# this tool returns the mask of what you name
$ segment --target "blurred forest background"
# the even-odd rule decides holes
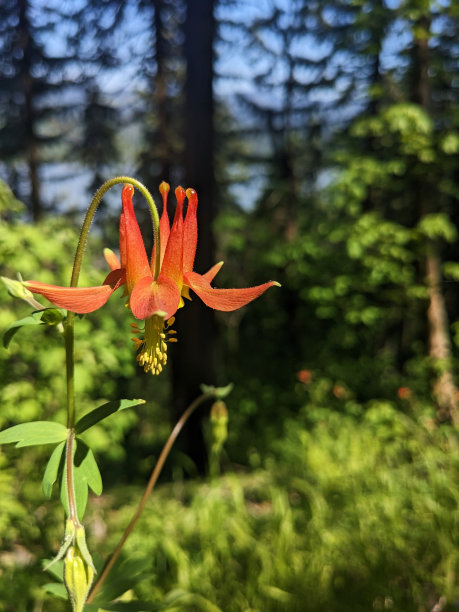
[[[176,417],[199,392],[199,384],[236,384],[227,401],[230,422],[219,475],[208,476],[209,410],[191,423],[171,456],[161,482],[126,549],[125,559],[139,563],[138,584],[124,595],[125,601],[139,597],[157,604],[156,610],[255,611],[455,611],[459,603],[459,461],[457,368],[459,351],[459,0],[1,0],[0,11],[0,274],[67,285],[82,216],[96,187],[113,175],[134,175],[156,195],[161,180],[196,188],[199,198],[198,272],[224,259],[217,287],[243,287],[274,279],[283,284],[242,310],[216,314],[195,300],[177,315],[178,344],[170,350],[170,361],[160,378],[145,375],[135,363],[127,316],[114,296],[105,308],[78,321],[76,329],[77,389],[80,414],[107,400],[143,396],[148,404],[116,415],[86,434],[101,466],[105,493],[91,499],[86,519],[90,549],[104,559],[116,543]],[[49,450],[2,448],[0,452],[0,610],[5,612],[62,611],[67,605],[45,593],[41,560],[56,553],[63,529],[60,504],[43,500],[39,483]],[[20,330],[8,350],[0,349],[0,429],[33,419],[65,420],[62,339],[46,326]],[[98,213],[79,284],[100,284],[105,274],[103,247],[116,248],[120,193],[113,190]],[[1,288],[0,329],[31,311]],[[136,195],[136,208],[147,238],[151,229],[147,209]]]

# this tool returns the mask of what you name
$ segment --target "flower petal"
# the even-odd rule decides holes
[[[189,272],[184,275],[185,283],[197,294],[206,305],[214,309],[222,311],[231,311],[240,308],[260,296],[270,287],[275,285],[280,287],[279,283],[272,281],[254,287],[238,289],[215,289],[211,287],[209,280],[203,276],[193,272]]]
[[[221,268],[224,262],[220,261],[209,269],[207,272],[202,275],[207,281],[212,282],[212,281],[215,277]]]
[[[194,270],[193,268],[196,251],[198,235],[197,214],[198,197],[196,192],[194,189],[188,188],[186,192],[188,203],[187,211],[184,223],[183,234],[183,271],[185,272]]]
[[[143,240],[133,207],[132,198],[134,191],[133,187],[128,184],[124,184],[122,192],[122,202],[123,212],[120,221],[120,237],[121,263],[124,264],[124,248],[125,250],[125,261],[127,285],[129,293],[131,293],[136,283],[141,279],[150,275],[150,267]],[[124,246],[121,244],[124,240]],[[124,228],[121,227],[124,223]]]
[[[171,317],[176,311],[180,302],[180,293],[176,283],[164,275],[160,275],[156,281],[150,276],[143,278],[137,283],[132,292],[130,298],[130,307],[134,316],[138,319],[146,319],[155,314],[167,319]]]
[[[35,281],[27,281],[23,284],[31,291],[42,295],[55,305],[59,307],[79,314],[83,314],[95,311],[105,304],[108,300],[111,294],[124,282],[125,276],[123,270],[114,270],[108,275],[102,286],[88,287],[64,287],[56,286]]]
[[[180,291],[183,281],[183,274],[182,270],[183,262],[183,203],[185,196],[185,190],[179,186],[175,191],[177,201],[177,205],[171,230],[167,244],[163,262],[161,269],[161,273],[175,281]]]

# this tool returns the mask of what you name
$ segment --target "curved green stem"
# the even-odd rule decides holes
[[[70,287],[76,287],[78,282],[84,250],[85,248],[90,227],[96,211],[103,197],[108,190],[116,184],[127,183],[138,189],[145,198],[149,206],[152,217],[154,242],[156,246],[156,255],[154,271],[155,278],[159,275],[160,265],[160,247],[159,224],[159,215],[153,197],[145,186],[137,180],[127,176],[119,176],[106,181],[97,191],[93,197],[87,212],[80,234],[79,242],[76,251]]]
[[[198,397],[190,404],[176,424],[163,448],[156,464],[153,470],[144,493],[132,518],[115,549],[110,557],[98,579],[92,588],[86,603],[91,603],[99,590],[116,561],[127,539],[132,531],[144,508],[148,498],[152,491],[157,481],[166,460],[174,443],[183,427],[186,423],[194,411],[205,401],[214,397],[214,393],[205,393]]]
[[[90,227],[96,211],[105,193],[112,187],[121,183],[128,183],[139,190],[145,198],[149,206],[152,218],[155,249],[156,254],[155,258],[154,277],[158,277],[160,269],[160,250],[159,215],[153,197],[145,186],[137,180],[127,176],[119,176],[106,181],[97,191],[93,197],[85,217],[81,231],[75,255],[70,286],[75,287],[77,286]],[[74,313],[69,312],[67,316],[65,331],[67,390],[67,425],[71,430],[75,423],[74,375]]]

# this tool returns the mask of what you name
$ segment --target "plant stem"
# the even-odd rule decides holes
[[[67,426],[69,429],[73,429],[75,422],[75,403],[74,380],[74,313],[68,311],[65,327],[65,336],[66,364],[67,405]]]
[[[148,498],[152,491],[157,481],[168,455],[180,432],[193,412],[205,401],[214,397],[214,393],[204,393],[191,403],[182,415],[176,424],[163,448],[156,464],[153,470],[143,495],[131,520],[127,527],[99,577],[92,588],[86,603],[91,603],[105,580],[120,554],[121,550],[132,531],[144,508]]]
[[[80,234],[75,256],[70,285],[72,287],[77,287],[84,253],[91,224],[97,209],[105,193],[116,184],[129,183],[138,189],[145,198],[149,206],[152,217],[154,240],[156,246],[155,273],[155,278],[159,275],[160,265],[159,215],[153,197],[145,186],[135,179],[125,176],[120,176],[111,179],[104,183],[97,191],[93,197],[85,217]],[[71,497],[73,500],[73,509],[76,521],[78,521],[76,513],[73,476],[73,448],[74,434],[73,430],[76,416],[75,403],[74,366],[74,324],[75,316],[73,312],[68,312],[65,327],[66,373],[67,401],[67,426],[71,432],[68,440],[67,449],[71,448],[72,453],[67,452],[67,493],[69,501],[69,510],[71,514]]]
[[[116,184],[125,183],[129,183],[140,191],[145,198],[149,206],[152,218],[154,241],[156,248],[155,273],[155,278],[159,275],[160,265],[160,247],[159,224],[159,215],[153,197],[145,186],[137,180],[127,176],[119,176],[106,181],[97,191],[93,197],[85,217],[81,231],[75,257],[70,287],[76,287],[78,282],[84,250],[85,248],[90,227],[96,211],[103,197],[108,190]]]
[[[75,433],[73,429],[71,429],[68,435],[66,447],[66,484],[69,515],[69,519],[73,522],[75,526],[80,525],[78,518],[75,495],[73,471],[74,449]]]
[[[153,197],[145,186],[137,180],[127,176],[119,176],[106,181],[97,191],[93,197],[85,217],[79,238],[74,260],[70,286],[77,287],[84,253],[91,224],[97,209],[104,195],[111,187],[121,183],[129,183],[138,189],[145,198],[149,206],[152,217],[154,241],[156,247],[155,278],[159,275],[160,265],[160,251],[159,218],[158,212]],[[74,313],[68,312],[65,335],[66,353],[67,391],[67,427],[72,428],[75,422],[74,377],[74,357],[73,353],[74,343]]]

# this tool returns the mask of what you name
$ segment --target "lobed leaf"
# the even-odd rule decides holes
[[[35,312],[34,314],[28,316],[13,323],[8,327],[4,333],[3,338],[3,345],[7,349],[11,341],[14,336],[23,326],[34,325],[38,325],[43,324],[40,318],[37,317]]]
[[[46,309],[39,310],[24,318],[14,322],[5,330],[3,337],[3,344],[6,349],[9,345],[14,336],[22,327],[32,325],[56,325],[62,322],[66,312],[57,308],[44,308]]]
[[[16,425],[0,432],[0,444],[4,444],[16,442],[16,447],[22,447],[35,445],[59,443],[66,440],[68,431],[64,425],[55,422],[45,421],[35,421],[33,422]]]
[[[65,441],[63,441],[54,449],[49,460],[43,476],[42,484],[42,488],[45,498],[50,499],[52,491],[52,488],[58,477],[58,473],[63,451],[65,446]]]
[[[146,400],[140,399],[135,399],[131,400],[123,399],[109,402],[95,409],[81,418],[74,427],[77,434],[80,434],[107,417],[116,412],[139,405],[144,404]]]

